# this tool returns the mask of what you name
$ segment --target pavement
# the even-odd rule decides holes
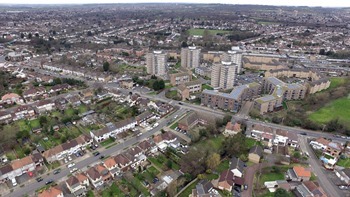
[[[334,172],[330,171],[328,171],[323,167],[321,162],[316,156],[308,143],[307,138],[306,136],[301,136],[300,135],[299,140],[300,147],[302,151],[307,153],[311,156],[308,159],[310,167],[311,167],[313,172],[317,177],[318,182],[325,192],[330,196],[334,197],[349,196],[349,193],[345,194],[345,192],[341,190],[335,185],[333,181],[331,181],[330,173],[334,174]]]
[[[125,149],[130,147],[137,143],[138,143],[150,137],[157,132],[162,128],[166,126],[168,121],[173,119],[176,115],[180,116],[186,112],[186,110],[181,109],[164,118],[159,120],[159,126],[139,136],[132,137],[132,138],[114,146],[110,148],[100,152],[102,154],[106,156],[111,155],[116,155],[120,153]],[[41,176],[44,180],[40,182],[32,181],[24,184],[24,186],[22,187],[17,186],[13,192],[6,194],[4,193],[1,195],[15,197],[20,196],[24,196],[33,194],[36,190],[44,186],[46,181],[50,179],[54,180],[56,183],[58,180],[62,180],[70,174],[69,169],[62,166],[60,173],[55,175],[51,173],[47,173]],[[83,169],[96,163],[100,162],[99,157],[93,157],[93,156],[77,162],[75,167],[79,169]]]

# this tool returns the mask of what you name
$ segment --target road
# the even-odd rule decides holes
[[[308,160],[313,172],[317,176],[318,182],[326,193],[330,196],[335,197],[340,196],[344,196],[344,193],[338,189],[338,187],[328,178],[326,170],[322,167],[322,164],[320,160],[315,155],[307,141],[307,137],[305,136],[300,136],[299,139],[300,146],[302,151],[307,153],[311,156],[308,159]]]
[[[183,115],[187,110],[181,109],[166,117],[159,120],[159,126],[142,134],[143,135],[133,137],[130,139],[116,145],[110,148],[100,152],[101,154],[106,156],[111,155],[116,155],[120,153],[125,149],[132,146],[137,143],[142,141],[148,138],[157,132],[163,127],[167,126],[167,122],[173,119],[176,115],[179,116]],[[27,194],[32,194],[39,188],[43,187],[46,181],[50,179],[57,181],[65,177],[70,174],[69,169],[62,166],[60,173],[55,175],[51,173],[48,176],[43,174],[42,178],[45,179],[41,182],[37,182],[34,180],[30,182],[25,183],[24,187],[17,186],[11,194],[5,194],[5,196],[11,196],[15,197],[20,196],[24,196]],[[81,169],[87,168],[87,166],[93,166],[91,165],[100,161],[99,157],[88,157],[86,159],[76,163],[76,168]]]

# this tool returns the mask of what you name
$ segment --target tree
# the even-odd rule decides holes
[[[48,122],[46,117],[44,116],[40,116],[39,119],[40,125],[42,126],[46,124]]]
[[[237,155],[246,154],[248,151],[248,149],[245,143],[246,139],[246,138],[241,132],[231,137],[227,138],[226,139],[223,144],[223,150],[222,155],[224,155],[230,157]]]
[[[279,188],[275,191],[274,196],[275,197],[289,197],[290,196],[288,192],[284,189],[283,188]]]
[[[110,64],[108,62],[104,62],[103,65],[103,69],[105,72],[109,71]]]
[[[206,163],[207,167],[208,168],[213,170],[214,169],[220,164],[220,155],[216,153],[212,153],[207,159]]]
[[[168,160],[166,164],[169,169],[172,169],[173,165],[173,162],[170,160]]]
[[[177,180],[175,180],[171,182],[168,186],[166,190],[167,193],[169,197],[174,197],[177,193]]]

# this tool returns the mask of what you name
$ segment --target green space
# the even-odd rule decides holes
[[[135,175],[141,180],[145,180],[150,183],[152,183],[154,179],[159,173],[159,171],[153,166],[151,166],[151,167],[147,169],[143,172],[140,174]]]
[[[154,165],[158,168],[164,170],[168,170],[170,166],[168,166],[170,162],[171,164],[171,169],[175,170],[179,170],[180,168],[180,166],[172,159],[168,158],[163,155],[159,155],[156,157],[149,157],[148,160]]]
[[[176,122],[169,127],[174,130],[177,126],[178,128],[178,122]]]
[[[117,183],[113,183],[113,184],[102,192],[102,197],[118,196],[119,197],[125,196],[124,194],[119,188],[116,184]]]
[[[146,170],[152,174],[157,175],[160,173],[160,172],[153,166],[150,167]]]
[[[192,189],[194,189],[198,183],[199,181],[198,179],[191,184],[182,192],[177,196],[180,197],[187,197],[192,193]]]
[[[317,123],[322,124],[326,124],[330,121],[336,119],[338,119],[340,123],[344,124],[346,127],[350,128],[350,118],[349,120],[350,114],[350,98],[346,97],[342,98],[332,101],[325,106],[309,115],[309,119]]]
[[[340,158],[337,163],[336,165],[346,168],[350,168],[350,158]]]
[[[219,152],[225,139],[226,138],[222,135],[218,135],[220,136],[209,138],[211,139],[203,140],[194,145],[194,147],[200,150],[204,150],[207,147],[212,147],[210,148],[214,151],[212,152]]]
[[[208,180],[212,180],[217,179],[220,177],[218,176],[220,175],[216,174],[210,173],[212,174],[204,174],[204,179]]]
[[[246,147],[250,148],[249,149],[256,145],[261,145],[261,142],[259,141],[254,140],[256,139],[250,138],[245,138],[245,141]]]
[[[216,170],[219,174],[220,173],[228,169],[229,169],[229,160],[222,160],[220,164],[217,166]]]
[[[282,167],[278,166],[274,166],[272,167],[267,167],[263,169],[261,175],[259,177],[259,183],[262,185],[267,181],[284,180],[285,178],[285,172],[287,171],[288,167],[289,166],[284,166]]]
[[[189,29],[188,31],[190,35],[196,35],[203,36],[203,35],[205,31],[206,30],[210,33],[208,34],[215,35],[219,33],[225,34],[229,34],[230,32],[231,31],[221,30],[214,30],[201,29],[191,28],[193,29]]]
[[[181,100],[180,96],[178,94],[177,90],[173,90],[171,91],[167,91],[165,94],[166,97],[170,99],[177,100]]]
[[[337,77],[334,77],[330,78],[331,83],[329,89],[333,89],[342,85],[346,83],[348,79],[344,78]]]
[[[114,141],[112,138],[108,138],[108,139],[100,143],[103,147],[104,145],[104,147],[109,145],[113,143]]]
[[[75,113],[73,108],[69,108],[65,110],[65,114],[66,116],[70,116],[70,117],[74,115]]]
[[[24,131],[23,130],[29,131],[30,130],[30,126],[29,126],[27,121],[25,120],[19,120],[17,123],[20,131]]]
[[[202,87],[203,90],[207,89],[208,90],[213,90],[214,88],[207,84],[203,84]]]
[[[31,120],[30,123],[30,127],[33,128],[40,128],[41,127],[39,119],[33,119],[35,120]]]
[[[169,89],[173,87],[170,83],[166,83],[165,85],[165,89]]]
[[[88,110],[87,106],[83,105],[80,105],[78,109],[78,110],[80,114],[83,113],[87,112]]]

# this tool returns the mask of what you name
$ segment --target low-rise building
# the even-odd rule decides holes
[[[250,149],[248,157],[249,161],[250,161],[254,163],[259,163],[261,158],[262,158],[263,154],[263,149],[259,146],[254,146]]]
[[[311,177],[311,170],[303,167],[301,166],[294,166],[293,168],[288,170],[287,173],[288,179],[292,180],[293,181],[301,181],[299,182],[305,181],[309,181]]]

